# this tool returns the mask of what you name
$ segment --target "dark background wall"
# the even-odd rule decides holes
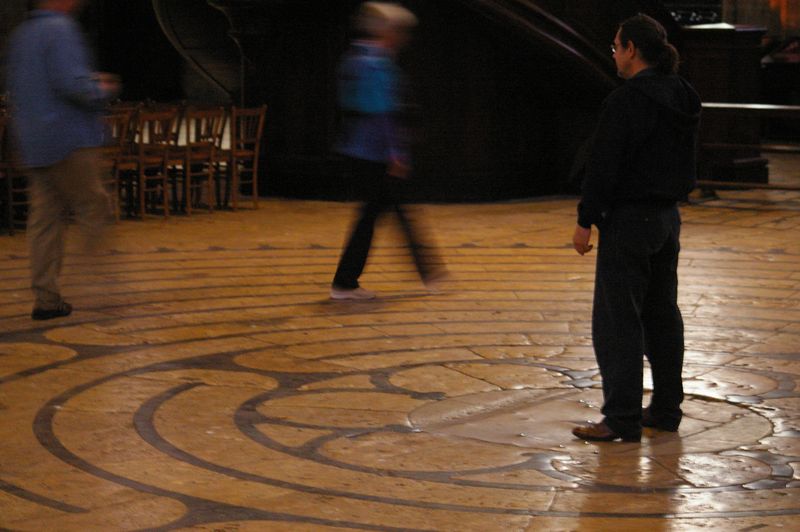
[[[454,201],[502,199],[570,191],[567,178],[575,150],[590,133],[593,115],[608,89],[599,90],[574,67],[501,22],[478,15],[467,2],[455,0],[404,1],[421,19],[416,38],[401,60],[409,75],[418,112],[418,131],[415,153],[418,199]],[[342,186],[337,158],[329,153],[338,129],[335,70],[339,59],[351,38],[350,21],[359,0],[232,1],[179,0],[184,7],[173,14],[203,31],[221,34],[227,30],[219,25],[220,11],[209,4],[231,6],[228,32],[234,33],[245,56],[243,94],[229,93],[229,100],[250,105],[269,104],[261,188],[266,194],[302,197],[350,198],[349,188]],[[164,35],[150,0],[93,0],[81,18],[97,56],[98,69],[119,73],[124,83],[122,99],[167,101],[204,98],[204,82]],[[555,2],[560,10],[570,8]],[[247,15],[236,20],[235,13]]]
[[[0,5],[0,93],[5,92],[5,50],[8,37],[11,32],[25,17],[27,5],[27,0],[1,0]]]
[[[415,150],[418,199],[457,201],[503,199],[576,190],[568,175],[578,146],[589,136],[598,107],[615,82],[608,46],[618,21],[641,10],[652,13],[669,25],[669,13],[658,0],[540,0],[530,3],[571,26],[603,56],[587,60],[588,68],[521,28],[480,8],[493,2],[405,0],[421,21],[414,41],[401,58],[412,85],[418,120]],[[329,151],[338,131],[335,72],[337,64],[351,37],[350,20],[360,0],[124,0],[93,0],[81,18],[97,54],[98,68],[121,74],[124,84],[123,100],[188,100],[269,106],[260,187],[266,194],[300,197],[347,198],[350,192],[340,179],[339,162]],[[209,65],[231,63],[224,85],[230,92],[215,90],[189,64]],[[610,81],[603,83],[589,75],[591,68],[605,69]],[[179,34],[178,51],[162,30],[169,27]],[[230,79],[230,71],[241,73],[242,85]],[[6,0],[6,6],[24,4],[24,0]]]
[[[405,56],[407,68],[416,84],[421,117],[421,139],[416,154],[426,197],[445,199],[447,195],[457,195],[462,199],[517,197],[559,192],[564,189],[564,180],[575,144],[572,140],[588,136],[588,119],[606,94],[592,90],[597,87],[583,81],[582,73],[561,59],[554,57],[510,29],[477,16],[472,12],[447,3],[417,2],[416,8],[421,20],[417,39]]]
[[[221,44],[231,32],[239,48],[228,46],[229,61],[239,63],[238,50],[244,51],[241,91],[231,90],[227,101],[269,105],[260,188],[268,194],[301,197],[350,198],[350,190],[341,184],[339,160],[329,152],[337,134],[339,121],[336,106],[336,66],[352,35],[349,24],[360,0],[299,0],[290,2],[267,0],[175,0],[166,3],[149,0],[93,0],[81,18],[97,54],[98,68],[120,74],[124,82],[123,100],[220,100],[189,64],[220,61]],[[404,3],[418,15],[420,23],[415,40],[400,60],[409,75],[417,111],[417,136],[414,148],[418,199],[453,201],[502,199],[574,191],[567,179],[575,151],[591,131],[594,114],[610,86],[599,86],[582,68],[503,20],[475,10],[479,2],[408,0]],[[598,11],[598,2],[542,0],[536,3],[578,27],[583,23],[588,38],[608,44],[616,21],[638,10],[646,0],[615,0]],[[162,27],[181,28],[180,54],[166,36]],[[603,43],[604,67],[613,81],[613,70]],[[213,33],[217,40],[202,39]]]
[[[401,58],[412,84],[419,125],[415,154],[417,177],[416,193],[419,199],[454,201],[511,198],[568,191],[566,180],[574,151],[590,131],[592,117],[605,93],[594,90],[578,73],[497,22],[488,21],[464,6],[469,2],[412,0],[405,2],[421,19],[415,40]],[[239,2],[260,7],[248,13],[247,20],[231,22],[243,32],[239,43],[246,54],[244,104],[269,104],[261,191],[267,194],[300,197],[349,198],[350,190],[341,184],[339,160],[329,152],[338,128],[335,69],[351,37],[350,20],[360,1],[305,0],[296,2]],[[203,83],[164,35],[149,0],[95,0],[81,17],[96,48],[99,68],[120,73],[124,81],[123,99],[170,101],[203,95]],[[196,0],[194,11],[185,10],[185,16],[196,17],[199,29],[222,32],[217,20],[220,14],[203,0]],[[230,100],[237,103],[239,95],[230,93]]]
[[[565,191],[565,180],[575,147],[589,134],[591,116],[605,94],[583,78],[583,73],[498,22],[479,16],[466,2],[447,0],[433,2],[411,1],[405,2],[420,18],[415,40],[400,60],[409,74],[419,112],[416,159],[418,198],[442,200],[498,199]],[[231,8],[233,28],[244,34],[238,39],[247,57],[244,100],[249,105],[268,103],[265,173],[262,189],[269,194],[337,198],[349,195],[338,178],[338,163],[329,151],[337,132],[335,69],[351,37],[350,18],[360,2],[351,0],[338,2],[306,0],[295,2],[263,2],[260,9]],[[237,20],[235,14],[244,12],[248,15]],[[218,2],[232,6],[238,2]]]
[[[588,135],[587,118],[603,98],[580,83],[580,73],[572,72],[519,37],[510,36],[507,29],[480,18],[457,2],[417,2],[406,2],[419,16],[420,24],[413,42],[400,59],[410,78],[417,114],[418,133],[415,154],[418,198],[442,200],[498,199],[562,191],[568,152],[574,142],[562,140]],[[337,132],[335,69],[350,39],[349,18],[359,2],[301,2],[273,7],[268,14],[266,42],[253,53],[258,70],[250,74],[248,100],[253,103],[264,101],[270,105],[268,126],[266,191],[277,195],[339,197],[348,195],[337,177],[337,159],[328,152]]]
[[[181,80],[186,65],[179,54],[169,42],[159,26],[149,0],[94,0],[89,3],[80,17],[95,50],[97,65],[100,70],[118,73],[123,79],[122,100],[141,100],[150,99],[160,101],[181,100],[185,95]]]
[[[94,54],[97,69],[120,73],[124,80],[123,99],[147,99],[164,100],[181,99],[186,96],[181,77],[185,71],[184,61],[165,37],[156,20],[150,0],[89,0],[80,16],[80,22]],[[25,19],[29,0],[0,0],[0,61],[4,57],[6,41],[15,27]],[[4,90],[4,61],[0,72],[0,90]]]

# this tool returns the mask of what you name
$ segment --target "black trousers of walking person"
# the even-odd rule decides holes
[[[682,372],[684,349],[683,320],[677,303],[679,242],[681,221],[676,205],[636,204],[614,208],[600,228],[592,322],[592,333],[595,352],[602,378],[605,423],[620,436],[634,436],[641,433],[643,385],[643,354],[647,357],[651,367],[654,389],[649,412],[664,424],[677,426],[682,416],[680,405],[683,399]]]
[[[409,183],[407,179],[402,179],[387,175],[387,164],[357,159],[348,158],[347,162],[363,203],[340,260],[333,281],[333,286],[342,289],[353,289],[359,287],[359,279],[365,267],[372,242],[375,224],[381,214],[389,210],[396,214],[403,233],[409,246],[417,270],[424,281],[437,271],[437,267],[432,248],[424,246],[421,234],[406,212],[403,205]]]

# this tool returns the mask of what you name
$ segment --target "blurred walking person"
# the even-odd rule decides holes
[[[409,40],[411,31],[418,21],[410,11],[397,4],[380,2],[365,2],[358,13],[357,24],[364,38],[353,41],[339,68],[339,103],[344,116],[344,129],[335,150],[346,157],[348,166],[364,201],[338,265],[329,296],[338,300],[375,298],[375,293],[359,286],[359,279],[366,264],[377,218],[388,209],[395,212],[412,253],[415,265],[423,281],[428,284],[442,278],[444,272],[432,249],[421,242],[421,234],[404,209],[403,203],[412,170],[409,154],[407,126],[403,123],[403,77],[395,62],[396,55]]]
[[[32,313],[33,320],[44,320],[70,315],[72,308],[61,296],[58,279],[63,259],[68,211],[75,213],[88,245],[96,245],[101,237],[108,213],[109,201],[100,179],[96,148],[102,144],[103,129],[98,113],[119,92],[119,85],[114,76],[92,72],[89,52],[75,18],[85,0],[32,0],[33,10],[11,36],[7,55],[11,129],[18,156],[30,179],[31,203],[27,226],[30,254],[32,285],[35,301]]]

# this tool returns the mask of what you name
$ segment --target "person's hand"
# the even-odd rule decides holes
[[[387,172],[388,175],[397,178],[401,179],[405,179],[408,177],[410,170],[410,166],[407,164],[395,158],[393,158],[389,165]]]
[[[118,75],[105,72],[96,72],[93,76],[101,89],[113,98],[119,95],[121,91],[121,81]]]
[[[589,242],[591,238],[592,229],[582,227],[577,224],[573,236],[573,245],[576,251],[582,256],[590,251],[594,247]]]

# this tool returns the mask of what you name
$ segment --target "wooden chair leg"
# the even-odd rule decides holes
[[[224,204],[225,208],[228,208],[230,204],[232,207],[232,179],[233,181],[232,167],[229,163],[226,166],[225,178],[224,199]]]
[[[257,171],[257,162],[254,161],[252,171],[252,181],[251,190],[253,202],[254,209],[258,209],[258,194]]]
[[[238,200],[240,192],[238,165],[237,161],[234,160],[232,166],[231,173],[232,177],[231,182],[232,209],[233,211],[237,210],[238,206]]]
[[[145,192],[147,180],[143,169],[140,169],[139,174],[139,189],[138,193],[139,199],[139,215],[141,219],[145,218]]]
[[[163,199],[164,217],[167,218],[169,217],[169,209],[168,178],[166,174],[162,174],[162,187]]]
[[[223,202],[223,192],[221,188],[221,184],[219,178],[221,174],[218,166],[214,166],[214,196],[216,203],[217,208],[220,209],[223,207],[222,200]]]
[[[114,173],[114,179],[112,188],[113,190],[112,205],[114,216],[114,220],[116,224],[120,224],[120,193],[119,178],[118,173],[115,168]]]
[[[213,206],[216,199],[214,192],[214,183],[215,179],[214,170],[212,163],[209,163],[207,171],[208,172],[207,179],[207,199],[208,209],[209,213],[213,212]]]
[[[5,177],[6,187],[6,203],[5,207],[6,211],[6,218],[8,230],[10,235],[14,235],[14,226],[12,200],[12,176],[10,172],[8,172]]]
[[[187,216],[191,215],[192,207],[192,175],[191,164],[188,160],[184,163],[183,174],[183,196],[184,208]]]

